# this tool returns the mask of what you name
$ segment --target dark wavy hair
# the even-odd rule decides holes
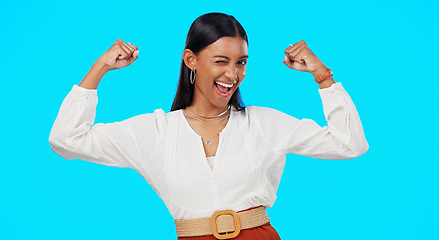
[[[245,40],[248,44],[247,34],[241,25],[233,16],[221,13],[208,13],[197,18],[192,24],[189,30],[186,41],[185,49],[189,49],[196,55],[205,48],[222,37],[234,37],[238,36]],[[182,109],[189,105],[192,101],[194,89],[194,85],[190,83],[189,77],[190,73],[190,69],[185,65],[184,60],[182,60],[179,81],[177,91],[172,106],[171,111]],[[228,103],[236,109],[240,110],[244,109],[244,105],[238,87],[232,96]]]

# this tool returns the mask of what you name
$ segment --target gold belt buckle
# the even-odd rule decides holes
[[[213,235],[218,239],[228,239],[236,237],[240,232],[240,223],[238,214],[235,211],[231,210],[221,210],[221,211],[214,212],[210,218],[212,231]],[[228,232],[220,234],[218,231],[216,222],[216,218],[221,215],[232,215],[234,219],[235,230],[234,231],[230,233]]]

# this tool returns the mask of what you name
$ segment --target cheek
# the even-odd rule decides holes
[[[201,70],[203,71],[199,71],[199,73],[198,77],[199,81],[203,84],[207,84],[212,81],[209,80],[212,78],[212,73],[210,71],[206,70]]]
[[[212,67],[209,67],[202,69],[202,73],[200,70],[200,77],[201,77],[206,80],[209,81],[218,77],[221,76],[222,72],[221,69],[216,68]]]
[[[243,69],[238,72],[239,81],[240,79],[241,81],[245,78],[246,74],[246,68]]]

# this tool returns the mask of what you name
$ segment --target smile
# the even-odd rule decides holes
[[[230,83],[228,84],[223,82],[215,81],[215,84],[217,92],[222,96],[229,96],[233,87],[236,83]]]

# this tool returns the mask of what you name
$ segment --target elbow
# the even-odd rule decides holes
[[[365,139],[361,149],[361,153],[358,155],[360,156],[364,154],[368,151],[369,147],[369,145],[367,141]]]
[[[347,157],[342,160],[354,159],[359,157],[363,155],[368,151],[369,147],[369,145],[365,139],[364,141],[359,144],[356,145],[348,149],[350,149],[348,156],[345,156]]]
[[[53,131],[53,129],[50,133],[48,140],[49,140],[49,143],[52,149],[59,144],[59,143],[61,139],[61,137],[56,135]]]
[[[51,148],[53,152],[61,156],[63,156],[62,153],[62,149],[65,149],[62,138],[63,137],[57,136],[51,133],[48,140]]]
[[[358,144],[357,151],[356,150],[357,156],[358,157],[359,157],[366,153],[368,151],[369,147],[369,145],[367,141],[364,137],[364,135],[362,139]]]
[[[49,136],[49,143],[52,150],[52,151],[60,156],[65,159],[68,160],[74,159],[70,151],[71,147],[68,147],[68,138],[64,136],[56,134],[52,131]]]
[[[64,141],[62,140],[65,139],[65,135],[64,137],[62,133],[61,135],[60,132],[53,129],[51,130],[49,137],[49,143],[52,148],[53,149],[57,147],[58,146],[62,146]]]

